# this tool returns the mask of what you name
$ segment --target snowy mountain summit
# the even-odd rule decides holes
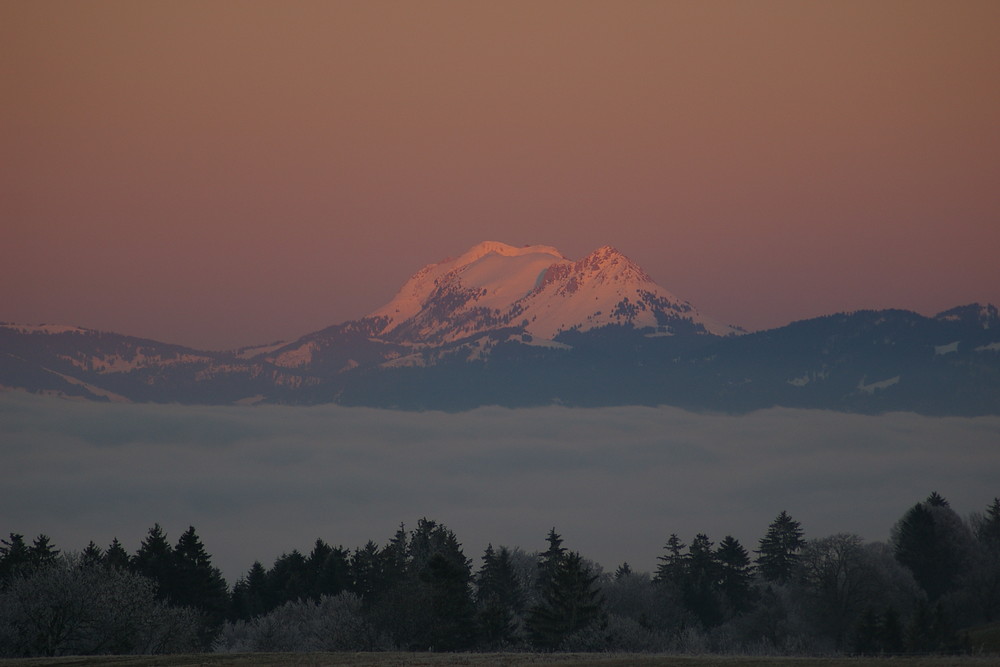
[[[608,325],[629,325],[658,336],[682,333],[728,335],[742,332],[701,315],[693,306],[654,283],[647,273],[613,247],[605,246],[574,262],[552,247],[541,245],[518,247],[490,241],[478,244],[459,256],[426,266],[410,278],[392,301],[368,316],[376,323],[376,337],[407,344],[436,344],[452,342],[495,329],[516,328],[533,338],[552,339],[562,332],[588,330]]]

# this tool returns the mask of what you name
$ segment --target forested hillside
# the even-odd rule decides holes
[[[569,547],[553,527],[539,552],[492,544],[475,560],[465,554],[457,536],[443,524],[424,518],[409,532],[402,526],[388,541],[347,548],[317,539],[307,553],[292,548],[268,567],[256,561],[230,588],[192,526],[172,544],[159,525],[154,525],[131,555],[116,538],[105,550],[91,542],[81,553],[61,551],[43,533],[30,542],[12,532],[0,547],[0,657],[214,651],[494,651],[503,650],[665,652],[896,654],[998,651],[978,643],[967,629],[996,621],[1000,610],[1000,499],[964,520],[935,492],[903,514],[892,528],[889,543],[867,542],[852,533],[810,538],[806,527],[782,510],[750,549],[729,535],[715,540],[704,534],[685,537],[667,533],[655,573],[636,572],[625,562],[608,572]]]

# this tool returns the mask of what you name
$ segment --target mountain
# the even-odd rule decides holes
[[[487,355],[497,340],[514,340],[525,345],[558,347],[557,337],[566,333],[589,331],[613,325],[630,327],[652,335],[717,336],[738,334],[742,329],[723,325],[701,314],[695,307],[654,283],[646,273],[618,251],[606,245],[576,263],[567,259],[553,247],[537,245],[516,247],[496,242],[480,243],[458,257],[427,265],[411,277],[390,302],[364,318],[310,334],[258,358],[281,368],[308,370],[326,376],[373,365],[388,368],[437,365],[443,358],[458,356],[473,361]]]
[[[669,404],[699,410],[745,411],[779,405],[877,413],[897,410],[956,415],[1000,414],[1000,318],[996,306],[973,304],[952,309],[930,318],[902,309],[833,314],[754,333],[719,323],[653,282],[646,272],[609,245],[573,262],[550,246],[514,246],[486,241],[457,256],[426,266],[411,277],[390,302],[361,319],[334,325],[292,341],[225,352],[201,351],[161,342],[73,327],[0,324],[0,387],[83,399],[222,404],[268,402],[305,404],[328,403],[409,409],[459,410],[482,406]]]
[[[533,338],[549,340],[568,330],[584,331],[613,324],[653,329],[661,334],[688,333],[727,335],[740,331],[704,317],[694,307],[655,284],[647,274],[612,246],[601,247],[577,262],[571,262],[550,246],[527,246],[519,248],[496,242],[482,242],[459,257],[426,266],[408,281],[393,300],[369,316],[378,322],[377,336],[406,344],[445,343],[500,328],[517,327]]]

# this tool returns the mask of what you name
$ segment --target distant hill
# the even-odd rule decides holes
[[[549,246],[516,247],[485,241],[460,256],[429,265],[415,274],[392,301],[364,318],[335,325],[292,341],[226,352],[207,352],[150,340],[69,326],[0,324],[0,387],[91,400],[222,404],[269,402],[303,404],[328,403],[409,409],[463,410],[490,403],[508,406],[666,404],[700,410],[745,411],[780,405],[871,413],[906,411],[937,415],[1000,414],[1000,317],[994,305],[970,304],[928,318],[903,309],[832,314],[753,334],[717,321],[654,283],[646,272],[608,245],[574,263]]]

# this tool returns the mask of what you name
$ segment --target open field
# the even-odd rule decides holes
[[[253,654],[198,654],[154,656],[106,656],[43,658],[0,660],[0,667],[37,667],[109,665],[121,667],[167,667],[248,665],[378,667],[445,667],[497,665],[507,667],[534,665],[605,667],[732,667],[745,665],[756,667],[983,667],[1000,664],[1000,656],[982,657],[948,656],[878,658],[869,657],[847,658],[716,656],[679,656],[628,654],[550,654],[516,653],[497,654],[395,653],[257,653]]]

